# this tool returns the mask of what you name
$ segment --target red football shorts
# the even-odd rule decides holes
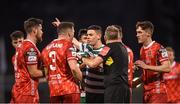
[[[59,96],[54,96],[50,97],[50,102],[53,103],[80,103],[80,94],[78,93],[73,93],[75,94],[70,94]]]
[[[144,103],[167,103],[167,94],[163,93],[165,94],[162,93],[160,94],[153,93],[155,94],[148,94],[144,96]]]
[[[20,96],[12,97],[10,103],[39,103],[39,96],[25,95],[18,95]]]

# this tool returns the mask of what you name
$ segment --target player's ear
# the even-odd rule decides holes
[[[148,37],[151,37],[152,36],[149,32],[147,33]]]
[[[68,31],[67,33],[68,37],[71,37],[70,33]]]
[[[101,37],[101,34],[97,34],[97,37],[100,41]]]
[[[104,36],[104,41],[108,40],[107,39],[107,36],[105,34]]]
[[[32,32],[35,34],[37,34],[37,29],[36,28],[32,28]]]
[[[148,29],[146,32],[148,37],[151,37],[152,35],[150,31]]]

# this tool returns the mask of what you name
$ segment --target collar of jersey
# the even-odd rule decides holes
[[[98,50],[104,47],[106,45],[102,44],[99,48],[95,49],[93,47],[93,50]]]
[[[144,48],[145,49],[146,49],[152,46],[155,41],[153,41],[147,46],[143,46]]]
[[[35,46],[36,46],[31,40],[27,39],[23,41],[27,41],[31,43]]]
[[[171,68],[175,66],[176,62],[174,60],[172,64],[171,63]]]

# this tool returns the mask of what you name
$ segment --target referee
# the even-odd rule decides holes
[[[128,54],[124,44],[119,41],[119,37],[118,37],[120,32],[119,31],[116,27],[112,25],[107,27],[105,33],[105,39],[107,46],[104,47],[100,52],[97,57],[93,58],[82,58],[83,62],[90,67],[95,68],[93,67],[97,67],[102,63],[105,70],[105,77],[104,82],[105,86],[104,103],[129,103],[130,101],[130,92],[128,84]]]

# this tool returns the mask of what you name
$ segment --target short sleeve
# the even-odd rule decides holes
[[[66,54],[67,56],[67,60],[77,60],[76,53],[76,48],[72,46],[74,45],[70,44],[67,48]]]
[[[168,60],[168,54],[166,49],[162,46],[161,46],[158,52],[158,58],[160,62],[162,62]]]
[[[111,54],[111,50],[108,46],[104,46],[102,50],[99,52],[98,56],[100,56],[103,60],[107,60],[107,59],[110,55]]]
[[[35,64],[39,63],[38,62],[38,50],[34,47],[28,47],[25,51],[25,60],[26,64],[30,65]]]

